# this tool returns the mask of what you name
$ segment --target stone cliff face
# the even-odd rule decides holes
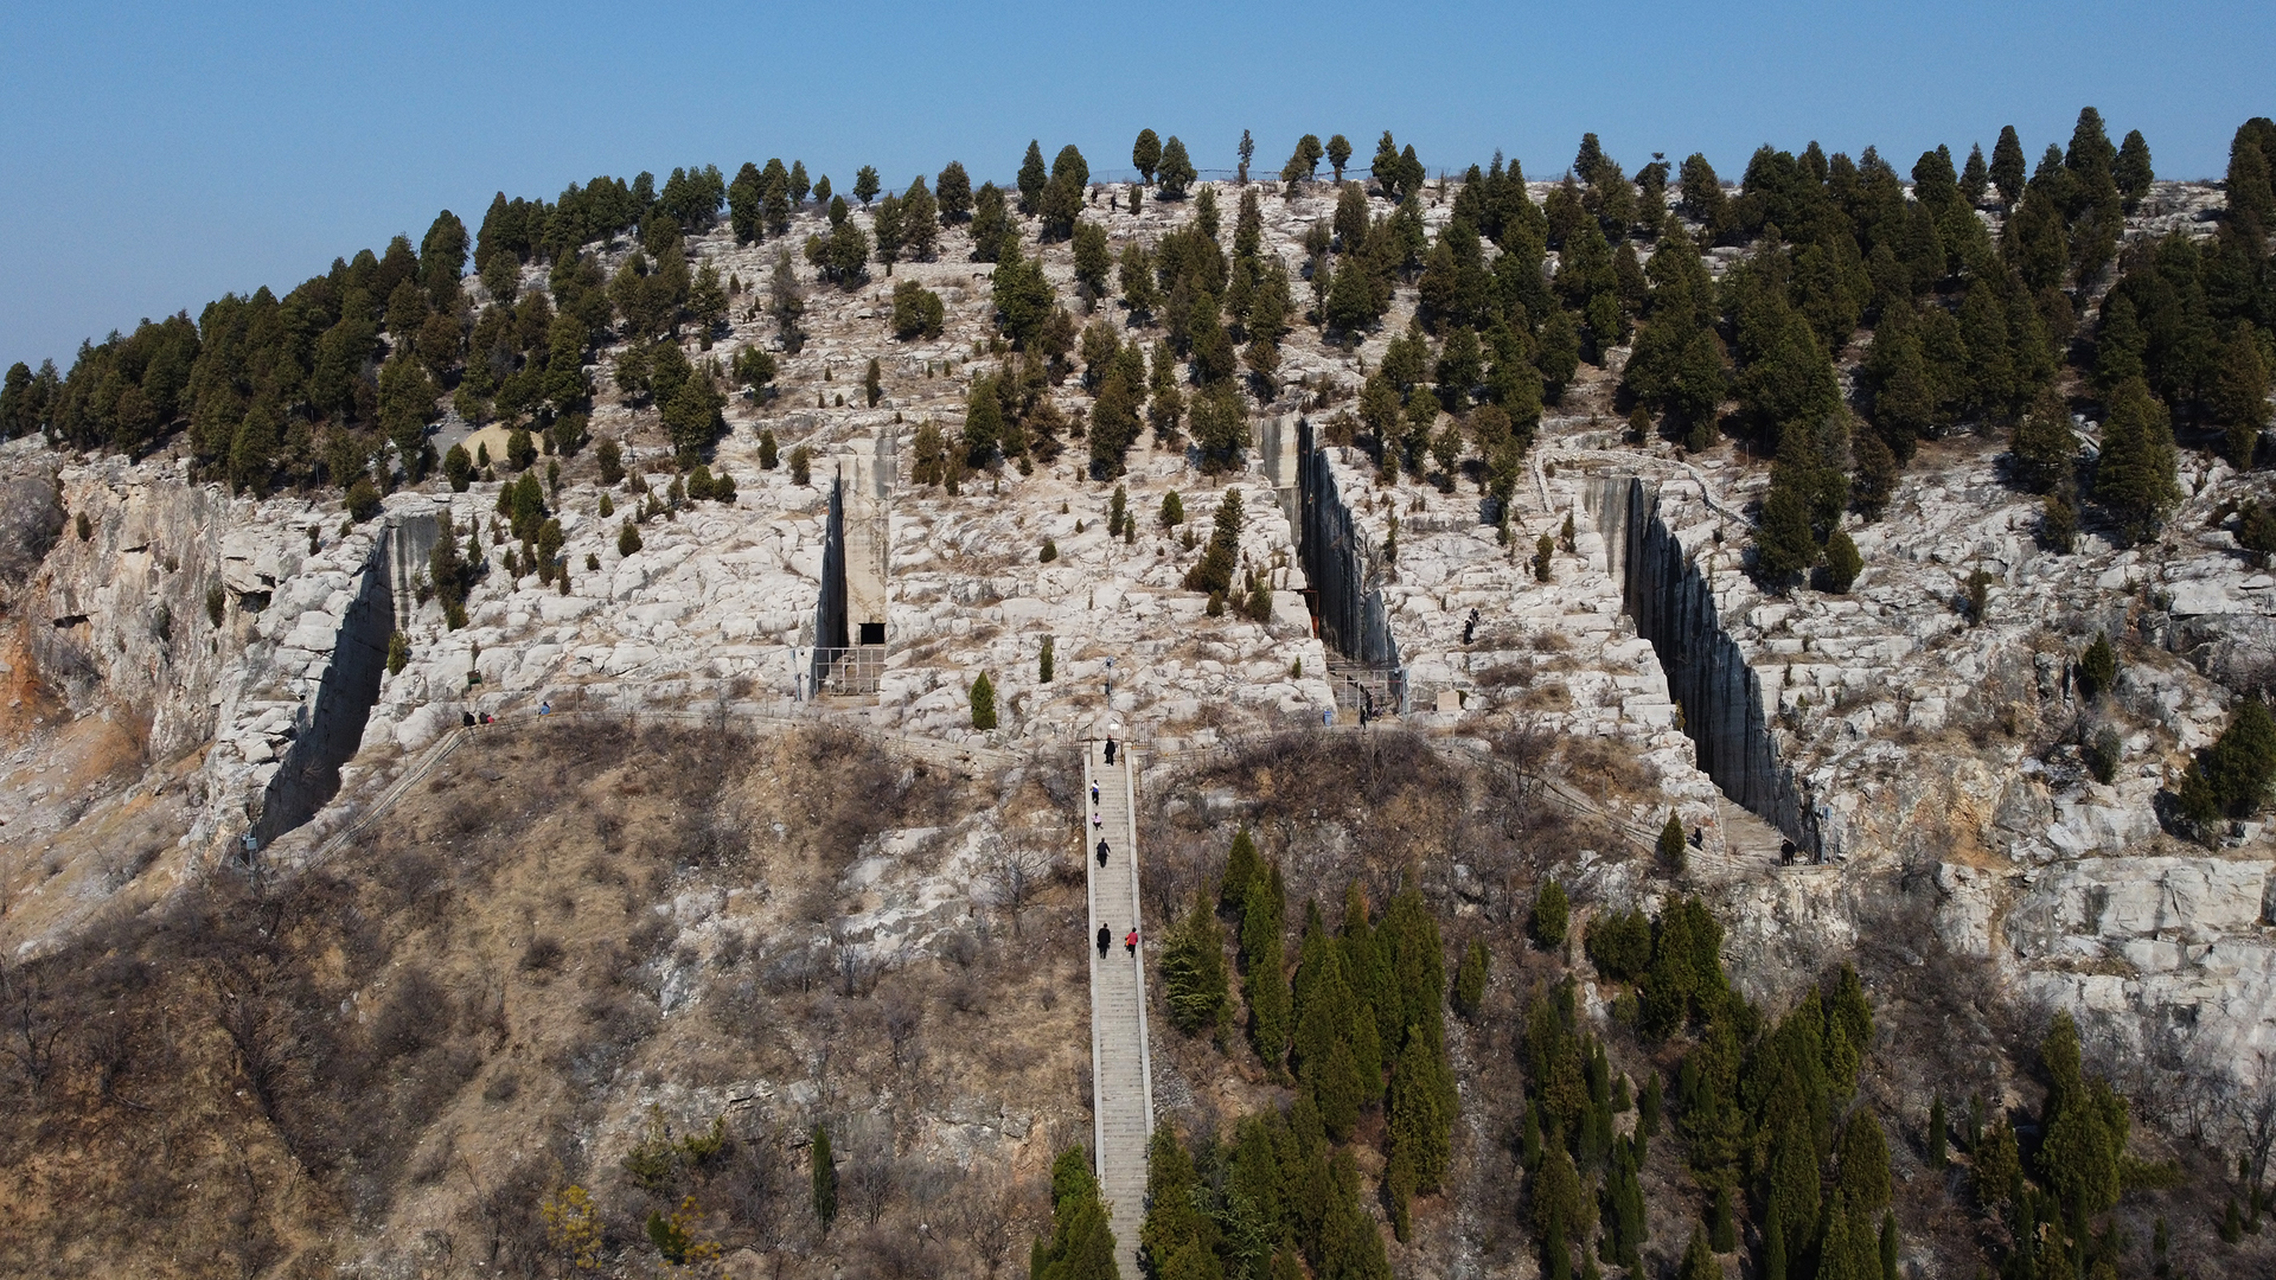
[[[360,572],[355,575],[353,593],[334,630],[329,660],[314,688],[295,713],[290,744],[264,789],[251,835],[264,845],[305,822],[338,792],[341,766],[357,754],[382,681],[390,641],[397,624],[398,575],[410,562],[408,548],[418,540],[404,524],[424,524],[432,532],[432,517],[408,517],[383,525]]]
[[[7,447],[15,486],[52,484],[65,524],[37,565],[9,595],[8,611],[19,622],[37,671],[75,715],[102,714],[127,727],[153,759],[171,760],[211,739],[216,723],[212,690],[239,647],[237,637],[209,622],[207,595],[220,579],[220,535],[236,505],[213,490],[175,483],[146,484],[115,463],[68,464],[18,443]]]
[[[1384,572],[1382,543],[1371,541],[1353,518],[1327,450],[1314,447],[1311,428],[1304,426],[1299,475],[1300,543],[1305,573],[1316,598],[1322,639],[1349,660],[1368,666],[1399,667],[1399,648],[1386,612],[1381,585]]]
[[[1714,590],[1683,545],[1660,518],[1656,487],[1639,478],[1599,482],[1595,503],[1629,615],[1652,646],[1672,693],[1684,712],[1683,729],[1697,746],[1697,764],[1731,800],[1770,822],[1801,849],[1813,852],[1819,847],[1813,815],[1778,757],[1764,710],[1761,682],[1737,644],[1725,633]]]

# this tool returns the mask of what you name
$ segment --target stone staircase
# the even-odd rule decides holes
[[[1150,1052],[1147,1039],[1143,948],[1150,943],[1141,929],[1137,954],[1125,946],[1125,938],[1140,927],[1133,765],[1127,745],[1119,743],[1114,764],[1106,764],[1103,741],[1085,743],[1085,798],[1088,810],[1083,855],[1088,875],[1089,922],[1085,942],[1091,961],[1095,1165],[1115,1233],[1117,1262],[1122,1276],[1137,1277],[1137,1248],[1147,1180],[1147,1151],[1153,1123]],[[1110,945],[1102,956],[1095,940],[1102,924],[1109,932]],[[1103,867],[1095,851],[1103,838],[1109,849]]]

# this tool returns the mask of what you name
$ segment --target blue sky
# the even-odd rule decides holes
[[[2116,137],[2141,128],[2162,176],[2219,176],[2235,125],[2276,108],[2267,69],[2276,50],[2276,4],[2173,3],[1507,4],[858,4],[244,5],[18,4],[0,31],[0,362],[69,359],[80,340],[263,284],[286,288],[356,249],[422,230],[444,206],[476,224],[493,191],[552,197],[571,179],[799,156],[842,186],[867,162],[898,186],[957,157],[979,178],[1010,176],[1028,139],[1080,145],[1096,173],[1124,168],[1138,128],[1183,136],[1200,167],[1232,166],[1242,128],[1255,132],[1259,168],[1276,170],[1302,132],[1347,134],[1364,160],[1386,127],[1434,169],[1484,162],[1498,146],[1538,177],[1563,171],[1587,129],[1625,166],[1702,151],[1729,177],[1760,142],[1852,151],[1874,143],[1901,168],[1941,141],[1960,154],[2014,123],[2031,154],[2067,138],[2080,105],[2096,104]]]

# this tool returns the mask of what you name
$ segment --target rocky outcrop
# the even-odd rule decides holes
[[[1385,575],[1382,543],[1371,539],[1356,522],[1338,480],[1338,451],[1317,447],[1309,423],[1302,426],[1299,471],[1300,548],[1306,576],[1314,592],[1321,638],[1344,657],[1367,666],[1395,668],[1400,665],[1399,648],[1386,611],[1380,583]]]
[[[1818,841],[1813,815],[1797,789],[1791,772],[1780,762],[1764,708],[1761,682],[1743,652],[1724,630],[1719,602],[1711,584],[1659,514],[1657,486],[1632,477],[1597,482],[1594,505],[1607,541],[1619,545],[1615,558],[1627,611],[1655,651],[1671,692],[1684,711],[1683,729],[1697,746],[1697,762],[1728,798],[1769,821],[1800,848],[1816,852]]]
[[[58,486],[52,478],[30,475],[0,481],[0,583],[20,583],[42,562],[66,524]]]
[[[338,792],[342,767],[361,747],[370,711],[378,697],[389,646],[397,624],[396,581],[422,526],[431,549],[435,520],[424,513],[390,518],[380,530],[330,638],[329,655],[313,693],[297,707],[289,734],[291,743],[265,786],[250,833],[262,847],[305,822]],[[323,642],[321,631],[327,614],[313,620],[305,613],[294,629],[306,648]]]

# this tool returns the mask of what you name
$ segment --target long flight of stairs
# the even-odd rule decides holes
[[[1104,741],[1086,743],[1084,863],[1088,871],[1089,907],[1086,946],[1091,962],[1095,1166],[1111,1216],[1120,1275],[1137,1277],[1138,1234],[1144,1211],[1148,1145],[1152,1130],[1151,1067],[1146,1031],[1144,952],[1150,941],[1141,927],[1132,764],[1127,744],[1119,744],[1114,764],[1106,763]],[[1103,924],[1111,942],[1102,956],[1095,942]],[[1125,940],[1134,929],[1140,935],[1136,954],[1126,947]],[[1102,838],[1109,849],[1103,866],[1095,852]]]

